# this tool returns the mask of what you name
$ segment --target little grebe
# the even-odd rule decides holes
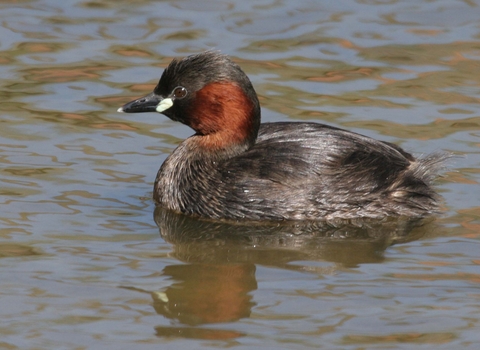
[[[437,195],[430,185],[446,155],[435,153],[419,160],[396,145],[330,126],[315,123],[295,122],[260,123],[260,105],[255,91],[249,79],[239,66],[220,53],[209,51],[179,60],[173,60],[165,70],[152,93],[124,105],[117,111],[129,113],[157,112],[191,127],[196,133],[181,143],[165,161],[158,172],[154,186],[154,199],[161,206],[182,213],[217,219],[284,220],[307,220],[365,218],[381,218],[389,216],[421,217],[435,212],[438,208]]]

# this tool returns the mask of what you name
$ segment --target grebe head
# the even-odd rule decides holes
[[[120,112],[133,113],[158,111],[173,120],[181,122],[189,126],[196,131],[196,135],[207,136],[199,143],[212,148],[224,148],[230,145],[242,145],[248,148],[254,144],[260,123],[260,108],[257,96],[249,79],[239,66],[233,62],[226,56],[214,51],[208,51],[200,54],[189,56],[181,60],[174,59],[165,70],[153,92],[143,97],[128,103],[117,110]]]

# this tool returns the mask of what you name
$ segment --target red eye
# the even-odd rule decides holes
[[[180,99],[184,98],[187,94],[187,92],[186,88],[179,86],[180,87],[176,87],[173,92],[173,97],[174,95],[175,99]]]

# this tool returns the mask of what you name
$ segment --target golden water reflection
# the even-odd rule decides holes
[[[172,280],[172,284],[164,291],[152,293],[155,311],[169,318],[179,320],[182,324],[193,325],[212,323],[232,322],[250,316],[251,308],[256,305],[252,300],[251,292],[257,289],[257,283],[255,279],[255,266],[251,264],[200,264],[168,265],[161,271]]]
[[[352,268],[364,263],[379,263],[383,261],[385,249],[393,244],[411,241],[420,238],[433,229],[433,224],[427,220],[415,221],[403,219],[376,221],[323,223],[319,222],[301,223],[261,223],[251,224],[211,221],[182,215],[157,207],[154,216],[162,237],[168,242],[173,244],[171,255],[185,264],[167,265],[161,272],[172,281],[166,289],[151,292],[154,307],[157,313],[188,326],[216,323],[231,322],[250,317],[252,308],[256,305],[252,298],[252,292],[258,288],[255,273],[257,265],[267,266],[322,275],[335,273],[337,269]],[[168,327],[160,329],[167,334],[181,332],[177,327],[173,330]],[[327,262],[327,265],[315,266],[315,262]]]

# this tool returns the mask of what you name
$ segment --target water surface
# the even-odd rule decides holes
[[[340,2],[296,1],[74,1],[35,0],[29,1],[0,1],[0,91],[2,99],[0,121],[0,281],[0,349],[100,348],[104,349],[133,348],[335,349],[477,349],[480,344],[480,211],[479,207],[480,83],[480,8],[475,1],[344,1]],[[157,114],[118,114],[115,109],[131,99],[150,92],[170,59],[214,48],[232,56],[249,75],[260,97],[263,121],[320,121],[395,143],[418,155],[443,150],[457,154],[436,185],[444,200],[444,214],[417,227],[388,221],[365,230],[271,225],[256,228],[195,221],[155,210],[151,197],[153,177],[166,156],[192,131]]]

